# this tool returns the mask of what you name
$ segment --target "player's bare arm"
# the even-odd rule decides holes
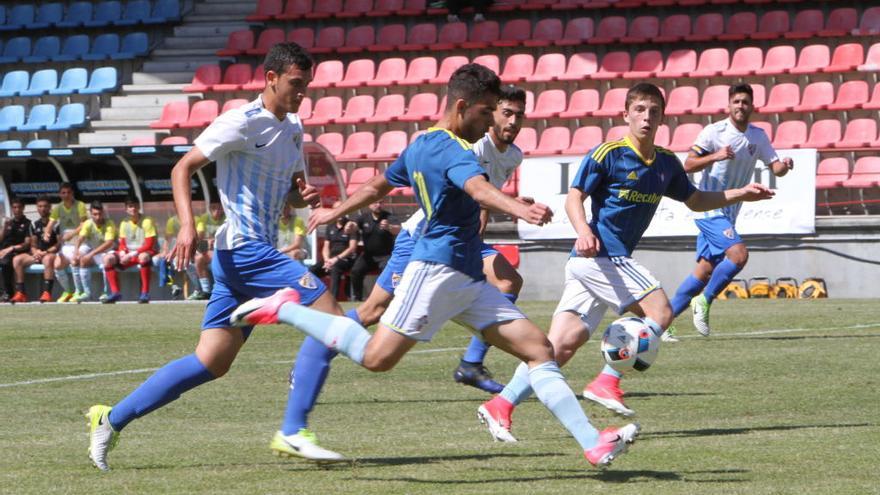
[[[775,161],[770,164],[770,168],[776,177],[781,177],[785,175],[791,170],[793,169],[794,163],[792,158],[788,157],[783,158]]]
[[[309,217],[308,228],[308,232],[314,231],[319,225],[323,225],[331,223],[340,217],[348,213],[359,209],[386,196],[394,188],[388,182],[384,175],[381,174],[374,177],[355,191],[348,199],[335,208],[321,208],[315,209]]]
[[[586,215],[584,203],[588,196],[584,191],[576,187],[572,187],[569,191],[566,198],[565,208],[570,222],[577,234],[577,239],[575,243],[575,250],[579,256],[589,257],[593,257],[597,255],[601,247],[599,240],[594,234],[586,219]]]
[[[739,202],[751,202],[765,200],[772,198],[775,194],[772,190],[761,184],[753,183],[740,188],[716,192],[699,190],[695,191],[685,203],[692,211],[707,211],[724,207]]]
[[[699,156],[696,152],[692,151],[689,152],[684,164],[684,168],[687,173],[693,173],[698,172],[717,161],[720,161],[730,159],[734,157],[734,153],[731,146],[725,146],[715,152],[704,156]]]
[[[527,204],[510,197],[496,188],[481,175],[477,175],[467,180],[464,185],[464,191],[483,207],[503,212],[522,219],[530,224],[542,225],[549,222],[552,218],[553,213],[548,206],[539,203]]]
[[[173,168],[171,174],[172,189],[176,212],[180,222],[180,229],[177,236],[177,242],[174,248],[168,256],[169,260],[176,259],[176,266],[183,270],[193,259],[198,239],[192,207],[192,201],[191,178],[193,174],[210,162],[198,147],[194,147],[182,157]]]

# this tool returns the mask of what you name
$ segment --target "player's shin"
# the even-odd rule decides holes
[[[514,406],[518,405],[532,394],[532,389],[529,377],[529,367],[524,363],[520,363],[511,379],[506,385],[500,394],[505,400]]]
[[[532,388],[539,399],[574,437],[585,451],[596,445],[600,434],[590,423],[573,392],[568,386],[556,363],[551,360],[533,367],[528,372]]]
[[[677,316],[690,306],[691,299],[697,295],[702,291],[706,284],[690,274],[678,288],[676,293],[670,301],[674,316]]]
[[[371,336],[367,330],[349,318],[327,314],[295,303],[282,304],[278,312],[278,320],[293,326],[332,349],[345,355],[358,364],[363,364],[364,353]]]

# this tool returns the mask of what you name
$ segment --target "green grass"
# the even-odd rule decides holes
[[[467,337],[462,328],[449,324],[432,343],[420,346],[410,355],[391,373],[374,376],[339,358],[311,421],[323,444],[357,459],[356,464],[328,469],[272,456],[267,445],[279,423],[286,399],[288,370],[302,336],[285,327],[258,328],[227,377],[188,393],[178,401],[129,425],[109,459],[114,471],[102,475],[88,462],[86,422],[81,413],[91,404],[117,402],[147,377],[147,372],[7,386],[26,381],[156,367],[192,351],[203,309],[200,305],[22,306],[0,308],[0,391],[0,493],[221,493],[226,494],[311,493],[324,494],[451,493],[780,494],[880,494],[875,467],[880,441],[877,357],[880,346],[880,320],[875,301],[729,301],[716,303],[712,312],[715,337],[695,338],[687,317],[677,321],[682,343],[665,345],[653,369],[624,382],[629,405],[637,410],[644,431],[638,443],[606,473],[592,469],[567,434],[538,402],[531,400],[516,410],[514,428],[520,444],[495,444],[475,419],[475,410],[487,396],[452,382],[451,375]],[[564,371],[577,393],[601,366],[596,344],[590,342]],[[511,375],[515,360],[493,349],[487,362],[501,380]],[[525,303],[523,309],[546,329],[554,303]],[[592,421],[601,428],[623,422],[595,406],[583,403]],[[795,331],[742,335],[746,332],[784,329]]]

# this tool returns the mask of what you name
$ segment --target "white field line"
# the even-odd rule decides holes
[[[137,369],[75,375],[29,380],[6,383],[0,383],[0,388],[6,388],[20,386],[37,385],[47,383],[81,380],[130,374],[149,373],[157,370],[159,368],[143,368]],[[752,336],[816,331],[849,330],[873,328],[880,328],[880,322],[872,323],[833,327],[807,328],[771,329],[750,332],[712,333],[713,336],[731,337],[736,336]],[[412,350],[407,354],[424,354],[446,352],[455,352],[463,350],[462,348],[437,348],[437,349]],[[273,361],[267,364],[292,364],[288,359],[281,361]],[[693,336],[679,336],[679,338],[706,338],[698,335]]]

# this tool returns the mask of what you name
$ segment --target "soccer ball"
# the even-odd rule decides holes
[[[647,370],[657,357],[661,340],[642,319],[634,317],[628,317],[619,319],[611,323],[604,332],[601,344],[601,351],[606,363],[616,370],[622,373],[633,370],[642,371]]]

